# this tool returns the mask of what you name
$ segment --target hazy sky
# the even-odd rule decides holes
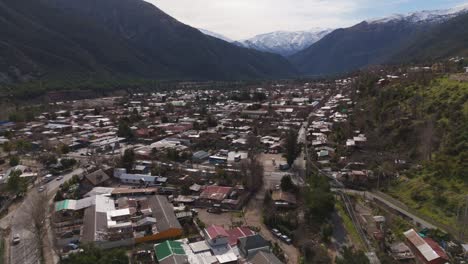
[[[442,9],[457,6],[468,2],[467,0],[146,0],[182,22],[194,27],[206,29],[226,36],[235,40],[251,37],[258,34],[279,30],[304,30],[315,27],[329,28],[346,27],[366,19],[382,17],[398,13],[405,13],[422,10]]]

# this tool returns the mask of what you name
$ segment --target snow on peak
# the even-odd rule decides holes
[[[313,29],[302,31],[277,31],[258,35],[248,39],[240,40],[238,44],[245,47],[256,49],[262,51],[272,52],[286,56],[291,55],[310,46],[321,39],[332,31],[332,29],[312,28]]]
[[[446,20],[457,16],[464,13],[468,13],[468,2],[467,4],[461,5],[454,8],[449,9],[437,10],[427,10],[405,14],[395,14],[388,17],[368,20],[365,22],[372,24],[377,24],[390,22],[395,21],[405,21],[413,23],[420,23],[429,22],[427,23],[446,21]]]

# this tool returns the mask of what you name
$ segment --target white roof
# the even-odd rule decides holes
[[[431,247],[424,239],[419,236],[414,229],[411,229],[405,232],[404,233],[405,237],[413,244],[424,257],[427,261],[431,261],[440,257]]]

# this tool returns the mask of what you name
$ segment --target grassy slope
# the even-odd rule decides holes
[[[375,134],[370,137],[378,138],[375,149],[389,153],[397,153],[412,162],[412,168],[404,172],[402,176],[391,184],[387,191],[391,195],[426,216],[430,217],[443,224],[450,226],[457,227],[456,213],[463,204],[468,191],[468,82],[459,82],[446,77],[431,81],[428,85],[418,81],[407,81],[383,88],[374,87],[364,91],[364,103],[370,106],[365,114],[369,117],[365,122],[367,126],[366,131],[374,127]]]

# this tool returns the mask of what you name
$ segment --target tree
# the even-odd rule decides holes
[[[8,153],[9,156],[12,150],[13,150],[14,146],[10,141],[6,142],[5,142],[2,147],[4,152]]]
[[[21,213],[24,213],[23,222],[24,220],[23,226],[29,231],[33,234],[34,244],[38,246],[41,263],[44,261],[44,239],[47,234],[48,230],[48,209],[49,197],[46,191],[41,193],[32,193],[33,197],[30,198],[26,204],[26,209]]]
[[[366,255],[365,255],[363,251],[359,250],[360,251],[354,251],[350,248],[346,247],[345,246],[342,253],[342,257],[337,258],[336,263],[339,264],[369,264],[370,262]]]
[[[331,192],[329,184],[326,177],[318,175],[311,177],[308,189],[306,193],[306,216],[311,224],[321,224],[325,222],[330,216],[334,209],[334,205],[335,201],[333,193]]]
[[[19,165],[20,161],[20,158],[17,156],[11,156],[9,161],[9,165],[12,167]]]
[[[129,171],[133,168],[134,163],[136,159],[135,154],[133,149],[126,149],[123,156],[122,156],[120,164],[121,166]]]
[[[286,151],[285,156],[287,160],[288,165],[291,167],[300,152],[300,150],[299,145],[297,140],[298,138],[298,133],[296,130],[290,129],[287,133],[285,143],[284,142],[284,147]]]
[[[7,189],[12,193],[16,195],[21,195],[27,192],[27,185],[26,181],[22,178],[20,177],[22,173],[20,170],[15,170],[10,173],[7,183]]]
[[[134,136],[133,132],[130,127],[128,123],[129,122],[123,121],[125,120],[120,120],[119,122],[118,131],[117,133],[119,137],[123,137],[127,139],[132,139]]]
[[[66,264],[126,264],[130,263],[127,255],[124,249],[117,249],[105,250],[97,247],[92,244],[88,244],[83,246],[82,245],[83,252],[74,253],[70,254],[68,258],[61,261],[61,263]]]
[[[263,164],[258,161],[255,157],[250,157],[250,158],[241,162],[240,167],[240,171],[243,181],[244,184],[247,189],[253,192],[254,192],[258,191],[263,184],[264,170]]]
[[[282,177],[281,182],[281,190],[288,192],[289,191],[295,191],[296,189],[296,187],[292,181],[292,180],[291,176],[287,175],[287,176]]]

